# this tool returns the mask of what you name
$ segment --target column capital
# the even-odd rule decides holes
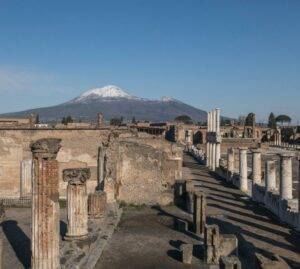
[[[41,139],[34,142],[30,145],[31,150],[34,158],[51,159],[55,159],[57,155],[57,154],[61,147],[60,142],[61,144],[61,139],[53,138],[44,138],[46,139]]]
[[[89,179],[91,175],[90,170],[89,168],[70,168],[72,169],[67,169],[63,170],[63,181],[67,182],[71,185],[83,185]]]
[[[238,149],[241,151],[247,151],[248,149],[248,147],[239,147]]]
[[[255,154],[256,153],[262,153],[262,150],[258,148],[255,148],[251,149],[251,152]]]

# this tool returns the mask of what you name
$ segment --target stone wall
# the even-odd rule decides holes
[[[59,164],[60,187],[66,185],[62,180],[62,175],[61,171],[66,168],[73,167],[86,167],[91,169],[91,179],[88,184],[88,189],[92,190],[97,183],[97,160],[98,148],[105,139],[106,141],[109,131],[107,130],[0,130],[0,197],[20,197],[21,162],[24,160],[29,160],[33,157],[30,151],[30,144],[35,141],[42,138],[48,138],[53,137],[62,139],[62,147],[57,157]],[[60,189],[60,193],[63,197],[65,193],[64,188]]]
[[[44,129],[38,130],[0,130],[0,198],[18,198],[22,196],[20,190],[26,186],[20,180],[30,180],[30,170],[26,165],[26,174],[22,169],[24,162],[29,164],[32,157],[29,144],[42,138],[61,138],[61,148],[57,156],[59,176],[59,188],[60,198],[66,198],[67,183],[63,181],[62,170],[70,168],[89,168],[91,172],[91,177],[87,182],[88,193],[94,192],[95,188],[98,184],[99,174],[99,147],[106,147],[106,169],[110,174],[115,186],[114,191],[114,197],[118,200],[128,203],[143,204],[169,203],[172,199],[170,193],[175,180],[181,178],[182,172],[182,149],[175,144],[162,139],[145,134],[136,133],[127,129],[75,130],[48,130]],[[30,197],[30,189],[25,194]]]

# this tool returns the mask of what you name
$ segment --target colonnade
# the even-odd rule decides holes
[[[292,168],[292,159],[293,155],[289,153],[282,153],[277,155],[280,157],[280,173],[279,184],[276,183],[276,164],[274,160],[267,160],[265,163],[265,176],[264,181],[265,187],[267,191],[278,190],[281,199],[289,200],[294,198],[292,193],[293,189]],[[248,148],[242,147],[237,150],[239,150],[239,166],[238,173],[239,183],[239,187],[242,191],[247,192],[250,190],[249,185],[250,181],[248,179]],[[262,152],[258,149],[253,149],[249,152],[252,154],[252,185],[256,184],[261,185],[262,183]],[[233,178],[235,159],[234,148],[229,148],[227,155],[227,169],[231,172],[229,180]]]

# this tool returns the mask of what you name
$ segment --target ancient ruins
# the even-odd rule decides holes
[[[156,268],[154,264],[167,268],[184,268],[188,264],[197,268],[300,268],[299,235],[300,229],[299,160],[300,152],[298,146],[283,144],[279,129],[271,131],[261,126],[221,126],[221,109],[214,109],[207,113],[207,126],[194,125],[175,122],[158,126],[154,124],[140,123],[117,126],[106,125],[103,113],[99,113],[96,124],[44,127],[36,124],[36,116],[32,115],[27,119],[0,119],[0,187],[2,231],[0,249],[2,268],[23,268],[46,269],[69,268],[106,268],[117,246],[120,257],[116,254],[110,268],[118,268],[125,258],[132,268]],[[151,246],[153,239],[160,254],[149,260],[152,254],[143,253],[147,240]],[[145,240],[139,238],[136,234],[166,222],[167,224],[148,233]],[[137,244],[136,255],[141,258],[131,260],[129,251]],[[164,251],[163,239],[177,250]],[[27,245],[16,243],[16,233]],[[271,141],[262,141],[265,136],[272,137]],[[133,233],[125,231],[134,224]],[[125,225],[126,219],[135,216]],[[138,226],[139,221],[144,221],[142,225]],[[240,131],[246,135],[239,136]]]

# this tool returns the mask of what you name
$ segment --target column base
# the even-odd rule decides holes
[[[64,241],[72,241],[76,240],[77,241],[84,240],[88,238],[88,234],[84,235],[76,236],[72,235],[68,235],[66,234],[63,238]]]

